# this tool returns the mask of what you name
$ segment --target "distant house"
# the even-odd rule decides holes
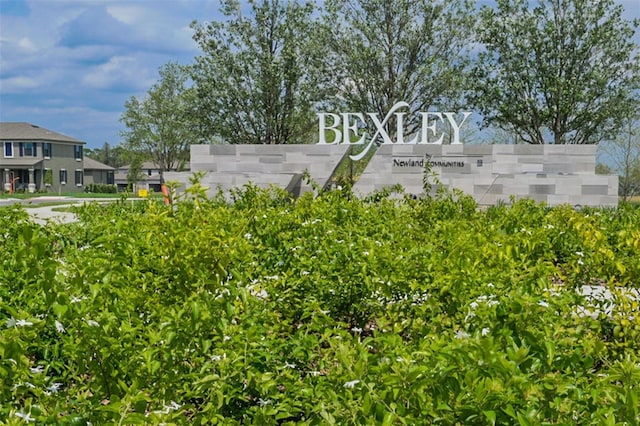
[[[0,147],[2,151],[0,155],[0,178],[1,188],[5,191],[23,191],[32,192],[45,190],[56,192],[76,192],[83,191],[85,175],[83,159],[83,149],[85,142],[76,139],[26,122],[0,122]]]
[[[144,161],[141,166],[141,180],[135,183],[139,189],[147,189],[156,192],[161,192],[160,173],[160,168],[156,163],[149,161]],[[128,184],[128,175],[131,165],[125,165],[117,169],[115,175],[115,183],[117,186],[119,191],[126,191]]]

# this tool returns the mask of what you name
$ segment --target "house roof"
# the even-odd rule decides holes
[[[10,167],[29,168],[33,167],[44,160],[42,158],[26,157],[20,158],[2,158],[2,167]]]
[[[83,159],[83,165],[84,169],[89,170],[115,170],[115,168],[85,156]]]
[[[12,141],[17,140],[40,141],[69,142],[67,143],[80,143],[84,144],[85,142],[79,140],[38,126],[27,122],[0,122],[0,140],[8,140]]]

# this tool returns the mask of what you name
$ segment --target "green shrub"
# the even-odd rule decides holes
[[[640,371],[640,319],[635,291],[640,281],[637,258],[640,241],[638,209],[623,208],[616,210],[549,208],[525,200],[481,211],[465,196],[445,193],[422,199],[355,199],[346,191],[328,191],[317,197],[309,193],[294,201],[284,192],[247,186],[232,193],[232,204],[219,197],[210,201],[195,192],[171,207],[153,199],[133,203],[122,200],[104,205],[89,203],[77,208],[78,223],[37,226],[20,207],[2,208],[0,225],[0,422],[14,424],[29,418],[43,424],[208,424],[637,424]],[[612,293],[608,300],[584,295],[585,284]]]
[[[88,193],[104,194],[111,193],[116,193],[117,189],[116,185],[98,184],[89,184],[85,185],[85,192]]]

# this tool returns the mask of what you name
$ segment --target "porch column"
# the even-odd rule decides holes
[[[35,185],[34,174],[34,170],[35,169],[31,168],[27,171],[29,171],[29,175],[28,192],[30,193],[34,193],[35,191]]]
[[[4,186],[4,191],[6,192],[10,192],[11,188],[11,184],[10,169],[4,169],[4,180],[3,178]]]

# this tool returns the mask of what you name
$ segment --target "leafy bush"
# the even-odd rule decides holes
[[[93,184],[89,184],[85,185],[85,192],[88,193],[99,193],[97,194],[104,193],[102,194],[111,193],[116,193],[117,189],[116,185],[104,184],[99,184],[91,183]]]
[[[33,420],[43,424],[133,424],[181,423],[209,424],[637,424],[640,371],[640,318],[638,308],[640,209],[627,208],[614,210],[549,208],[525,200],[480,211],[467,196],[445,193],[423,199],[352,198],[344,191],[329,191],[315,198],[309,193],[294,202],[283,192],[247,186],[232,193],[232,204],[219,197],[210,201],[195,190],[175,206],[166,206],[159,200],[84,205],[77,210],[78,223],[35,225],[21,208],[3,208],[0,223],[0,421],[12,424]]]

